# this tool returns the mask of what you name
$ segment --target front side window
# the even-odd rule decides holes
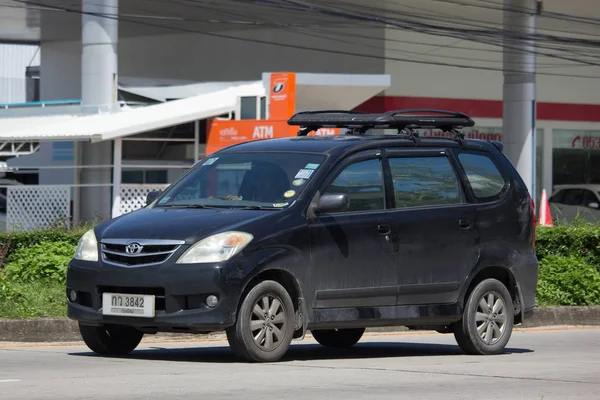
[[[347,194],[350,200],[350,208],[345,212],[359,212],[381,210],[385,208],[385,195],[382,169],[380,160],[376,159],[372,159],[354,163],[348,166],[338,175],[325,192],[325,194],[343,193]]]
[[[257,206],[269,208],[282,208],[294,201],[317,171],[325,159],[325,155],[308,153],[268,152],[241,152],[239,153],[225,154],[207,159],[166,191],[159,201],[156,207],[186,206],[229,207],[234,208],[238,207]]]
[[[498,169],[492,160],[487,156],[479,154],[461,153],[458,157],[462,165],[474,194],[479,199],[491,199],[501,194],[506,186],[506,182]]]
[[[560,190],[554,195],[550,197],[548,201],[554,203],[561,203],[563,199],[565,192],[565,190]]]
[[[462,198],[458,179],[450,162],[446,157],[407,157],[405,158],[390,158],[389,162],[392,174],[396,208],[449,205],[450,204],[458,204],[462,202]]]

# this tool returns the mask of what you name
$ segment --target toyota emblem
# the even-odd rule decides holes
[[[141,253],[143,248],[143,246],[138,243],[134,243],[136,242],[132,243],[131,243],[126,246],[125,250],[128,255],[136,255]]]

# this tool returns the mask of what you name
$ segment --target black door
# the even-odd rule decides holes
[[[336,167],[325,181],[320,193],[346,193],[350,199],[350,208],[343,212],[318,215],[308,222],[311,244],[311,258],[312,304],[314,308],[349,307],[395,305],[396,301],[398,276],[397,255],[390,237],[392,222],[392,217],[386,205],[385,188],[383,177],[383,168],[379,151],[372,150],[352,156]]]
[[[394,226],[398,246],[399,290],[397,304],[404,305],[453,303],[457,300],[462,283],[477,261],[478,251],[478,233],[476,223],[476,207],[468,203],[452,160],[444,149],[433,150],[429,149],[417,150],[411,148],[410,152],[399,150],[390,150],[386,152],[393,186],[393,218],[396,222]]]

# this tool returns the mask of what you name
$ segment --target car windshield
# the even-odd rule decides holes
[[[156,207],[182,207],[273,208],[284,208],[294,201],[325,159],[324,154],[280,152],[242,152],[238,153],[225,154],[205,159],[201,164],[168,189],[157,203]]]

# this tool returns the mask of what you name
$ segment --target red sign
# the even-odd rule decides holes
[[[572,148],[591,149],[600,149],[600,136],[582,136],[578,135],[573,139],[572,144]]]
[[[210,154],[221,149],[232,145],[254,140],[289,137],[296,136],[298,131],[299,127],[295,126],[289,126],[286,121],[256,120],[209,120],[206,154]],[[324,136],[340,134],[340,130],[336,128],[322,128],[317,131],[309,134],[311,136]]]
[[[487,131],[483,129],[479,130],[479,129],[468,130],[464,129],[465,137],[471,139],[492,140],[502,142],[503,140],[503,134],[499,132]],[[430,129],[422,131],[421,136],[426,137],[452,137],[453,134],[450,132],[444,132],[440,130]]]
[[[270,78],[269,99],[269,120],[286,120],[292,116],[295,112],[296,94],[296,75],[293,73],[273,73]]]
[[[221,149],[232,145],[254,140],[287,137],[291,136],[290,126],[284,121],[256,120],[209,120],[206,154],[210,154]]]

